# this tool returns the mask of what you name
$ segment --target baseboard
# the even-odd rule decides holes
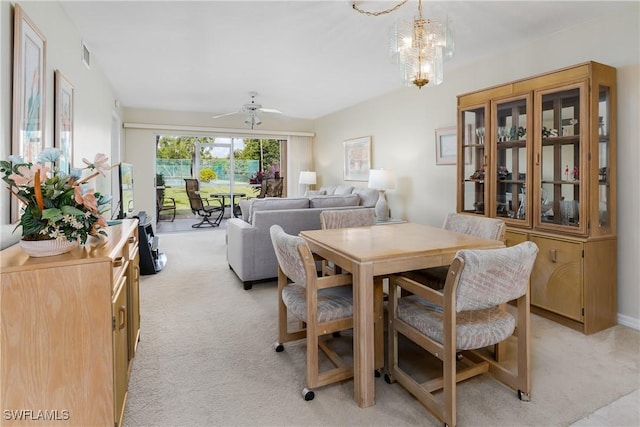
[[[640,330],[640,319],[629,316],[618,314],[618,324],[622,325],[638,330]]]

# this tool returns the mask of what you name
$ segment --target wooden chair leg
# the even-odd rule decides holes
[[[374,335],[375,361],[374,366],[376,370],[381,370],[384,366],[384,317],[383,294],[383,277],[374,277]]]

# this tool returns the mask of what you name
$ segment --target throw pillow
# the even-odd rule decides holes
[[[335,190],[333,194],[336,195],[348,195],[352,194],[354,188],[355,187],[351,186],[338,185]]]

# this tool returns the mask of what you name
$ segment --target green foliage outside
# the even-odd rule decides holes
[[[207,144],[215,143],[215,137],[167,136],[158,136],[156,141],[157,157],[157,166],[156,185],[165,187],[165,198],[174,198],[176,202],[177,214],[183,214],[190,213],[190,205],[183,185],[174,185],[175,181],[192,176],[196,143]],[[259,193],[259,189],[248,184],[249,179],[254,177],[262,170],[266,176],[272,176],[280,171],[280,145],[277,140],[269,139],[244,139],[244,148],[234,150],[234,175],[235,181],[234,194],[244,193],[249,198],[253,198]],[[230,178],[230,160],[229,156],[223,158],[214,156],[209,148],[205,147],[200,152],[200,174],[199,178],[201,187],[200,193],[204,199],[212,199],[211,194],[216,193],[229,193],[229,186],[227,182]],[[226,199],[227,205],[230,200]]]
[[[200,172],[200,181],[203,182],[207,183],[211,181],[216,179],[217,177],[216,173],[214,172],[210,169],[201,169]]]

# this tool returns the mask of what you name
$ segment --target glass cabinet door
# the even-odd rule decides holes
[[[586,183],[583,183],[581,171],[586,167],[587,143],[587,105],[584,101],[585,85],[582,83],[559,89],[537,92],[537,108],[541,108],[536,122],[540,128],[540,144],[535,163],[540,181],[537,195],[540,201],[535,212],[536,218],[536,225],[542,228],[556,229],[560,228],[567,232],[584,233],[587,228],[581,219],[584,207]]]
[[[459,188],[458,212],[473,213],[486,216],[487,210],[487,198],[485,182],[485,176],[487,172],[487,158],[489,153],[485,144],[489,137],[487,124],[488,120],[487,107],[483,105],[479,107],[466,109],[459,112],[460,116],[459,140],[458,169],[460,190]]]
[[[504,219],[508,223],[516,225],[531,225],[529,188],[527,184],[529,177],[528,166],[531,160],[530,147],[531,115],[529,111],[530,95],[520,97],[502,100],[492,104],[492,135],[495,146],[495,151],[492,162],[494,173],[492,178],[496,192],[491,195],[494,201],[492,217]]]
[[[611,189],[610,162],[610,126],[611,122],[610,111],[610,88],[606,86],[600,86],[598,97],[598,114],[599,118],[598,127],[598,227],[603,228],[610,227],[611,222],[610,217],[610,193]]]

